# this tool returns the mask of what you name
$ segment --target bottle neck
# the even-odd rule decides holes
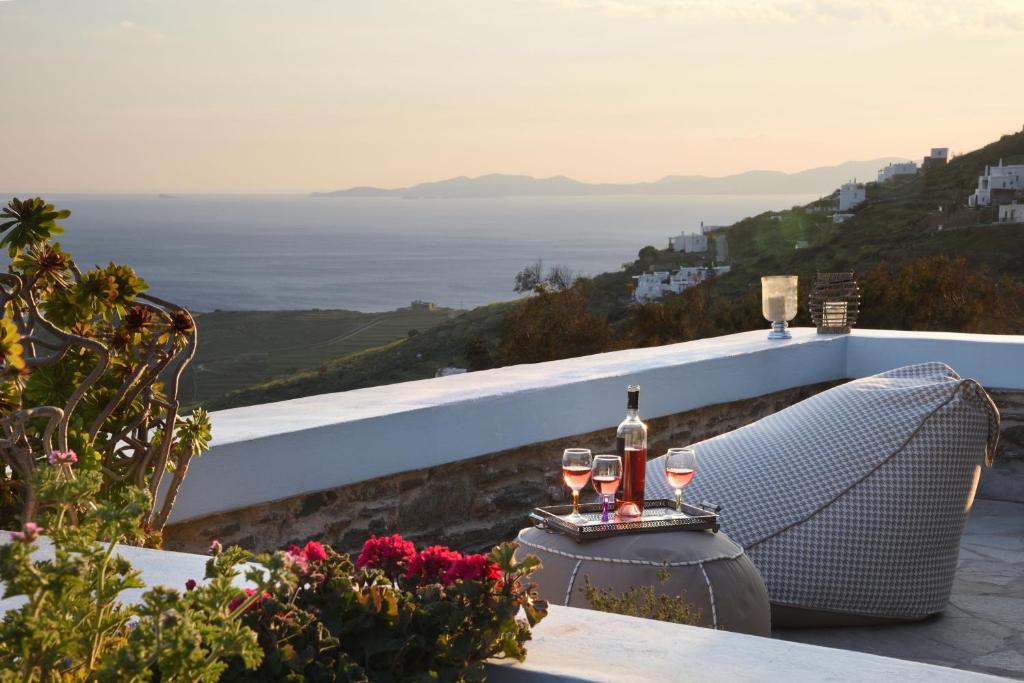
[[[626,413],[626,417],[629,419],[639,419],[638,412],[637,408],[628,407]]]

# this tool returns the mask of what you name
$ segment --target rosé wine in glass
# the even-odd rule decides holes
[[[682,507],[682,490],[692,482],[697,464],[696,459],[696,451],[692,448],[670,448],[665,456],[665,473],[667,482],[675,490],[676,508],[673,517],[685,517]]]
[[[591,477],[591,467],[583,465],[573,465],[568,467],[563,466],[562,471],[564,484],[572,490],[579,491],[583,489]]]
[[[617,477],[609,475],[604,475],[600,476],[592,476],[592,482],[595,490],[599,495],[606,496],[613,496],[618,490],[621,480],[621,476]]]
[[[591,469],[593,462],[593,457],[589,449],[577,448],[569,448],[564,450],[562,458],[562,466],[563,480],[567,487],[571,489],[573,502],[572,507],[572,512],[569,516],[570,521],[581,523],[587,519],[579,511],[579,491],[585,487],[591,476]]]
[[[602,504],[602,524],[609,521],[608,511],[621,482],[623,475],[623,462],[621,457],[617,455],[599,455],[594,458],[592,473],[592,482],[595,489],[600,495]]]
[[[669,484],[673,489],[683,489],[690,483],[694,475],[694,468],[680,467],[682,468],[666,468],[666,477]]]

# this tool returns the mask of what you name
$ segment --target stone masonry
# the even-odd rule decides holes
[[[519,529],[529,524],[527,516],[532,507],[569,502],[561,481],[560,456],[564,447],[585,446],[596,452],[615,452],[615,425],[608,429],[525,446],[427,469],[391,475],[330,490],[315,492],[168,526],[164,534],[164,549],[204,553],[212,538],[255,551],[267,551],[316,538],[341,550],[358,549],[369,535],[399,533],[421,544],[439,543],[465,550],[480,549],[514,537]],[[650,456],[661,455],[668,446],[693,443],[746,425],[836,384],[822,383],[648,420]]]
[[[535,506],[569,502],[560,478],[559,458],[563,448],[580,445],[598,452],[614,452],[614,425],[604,430],[525,446],[418,471],[406,472],[187,521],[165,528],[165,549],[204,553],[212,538],[255,551],[267,551],[316,538],[341,550],[355,550],[370,534],[400,533],[421,545],[438,543],[464,550],[477,550],[514,537],[518,530],[528,524],[527,514]],[[648,420],[650,457],[660,455],[668,446],[693,443],[741,427],[830,387],[839,382],[817,384]],[[1002,435],[998,465],[983,476],[979,497],[1024,502],[1024,392],[993,390],[991,394],[1002,413]]]

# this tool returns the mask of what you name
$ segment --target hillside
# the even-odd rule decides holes
[[[740,292],[756,284],[761,273],[793,272],[810,279],[816,271],[854,270],[863,273],[883,262],[897,262],[928,255],[964,256],[974,268],[987,269],[994,273],[1020,277],[1024,274],[1024,233],[1019,225],[994,225],[981,223],[992,219],[993,211],[966,209],[966,202],[986,164],[996,164],[1000,158],[1006,163],[1024,163],[1024,132],[1017,132],[980,149],[954,158],[947,165],[888,183],[868,185],[868,202],[856,210],[850,220],[837,226],[831,221],[830,211],[813,211],[820,203],[762,214],[732,225],[727,231],[734,271],[720,280],[724,291]],[[807,248],[795,249],[798,239],[808,241]]]
[[[327,362],[339,362],[356,354],[407,338],[411,333],[419,334],[447,320],[455,312],[448,309],[426,310],[403,309],[389,312],[373,314],[342,310],[213,312],[196,315],[200,342],[195,359],[182,376],[181,399],[187,404],[209,401],[234,391],[267,382],[276,377],[289,376],[316,369]]]
[[[480,307],[457,315],[413,336],[401,335],[387,343],[338,357],[299,371],[287,373],[276,379],[250,384],[243,388],[203,402],[211,410],[276,401],[299,397],[432,377],[438,368],[454,365],[464,367],[471,364],[466,356],[467,340],[477,337],[483,340],[494,340],[499,335],[504,312],[516,303],[510,302]]]
[[[387,189],[372,187],[358,187],[330,192],[313,192],[313,197],[336,197],[471,198],[525,196],[586,196],[636,194],[643,195],[732,194],[825,194],[851,178],[874,177],[878,169],[893,161],[903,161],[896,157],[862,161],[849,161],[838,165],[814,168],[791,174],[775,171],[757,170],[720,177],[709,177],[697,175],[671,175],[654,182],[622,183],[585,183],[563,176],[540,178],[522,175],[491,174],[472,178],[463,176],[440,181],[421,183],[410,187]]]
[[[798,273],[803,284],[810,283],[816,271],[854,270],[863,274],[884,262],[900,264],[922,256],[941,255],[965,258],[973,272],[988,272],[1024,280],[1024,228],[1019,225],[985,225],[992,212],[967,210],[966,200],[986,164],[1024,162],[1024,134],[1008,135],[981,149],[955,158],[946,166],[881,185],[869,184],[867,201],[848,222],[837,225],[832,220],[834,197],[826,197],[812,204],[773,211],[740,221],[726,229],[733,270],[715,281],[707,319],[731,319],[728,324],[746,329],[763,323],[751,309],[762,273]],[[441,366],[486,367],[494,358],[506,313],[522,301],[491,305],[466,312],[407,339],[398,334],[386,345],[325,360],[318,367],[282,373],[275,379],[206,402],[210,408],[224,408],[430,377]],[[582,282],[589,310],[608,318],[616,348],[645,343],[665,343],[636,334],[636,308],[630,305],[631,277],[652,267],[659,269],[701,264],[707,256],[677,253],[644,246],[637,259],[617,271],[599,275]],[[477,350],[477,357],[466,357],[471,348]],[[662,318],[661,326],[676,319]],[[797,242],[808,243],[798,250]]]

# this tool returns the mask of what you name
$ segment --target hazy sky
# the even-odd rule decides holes
[[[649,181],[668,174],[722,174],[758,168],[790,170],[890,155],[919,158],[933,145],[964,152],[1024,126],[1024,92],[1019,81],[1024,45],[1024,0],[0,0],[0,190],[23,192],[91,191],[238,192],[327,190],[361,184],[395,186],[453,176],[495,172],[569,176],[588,181]]]

